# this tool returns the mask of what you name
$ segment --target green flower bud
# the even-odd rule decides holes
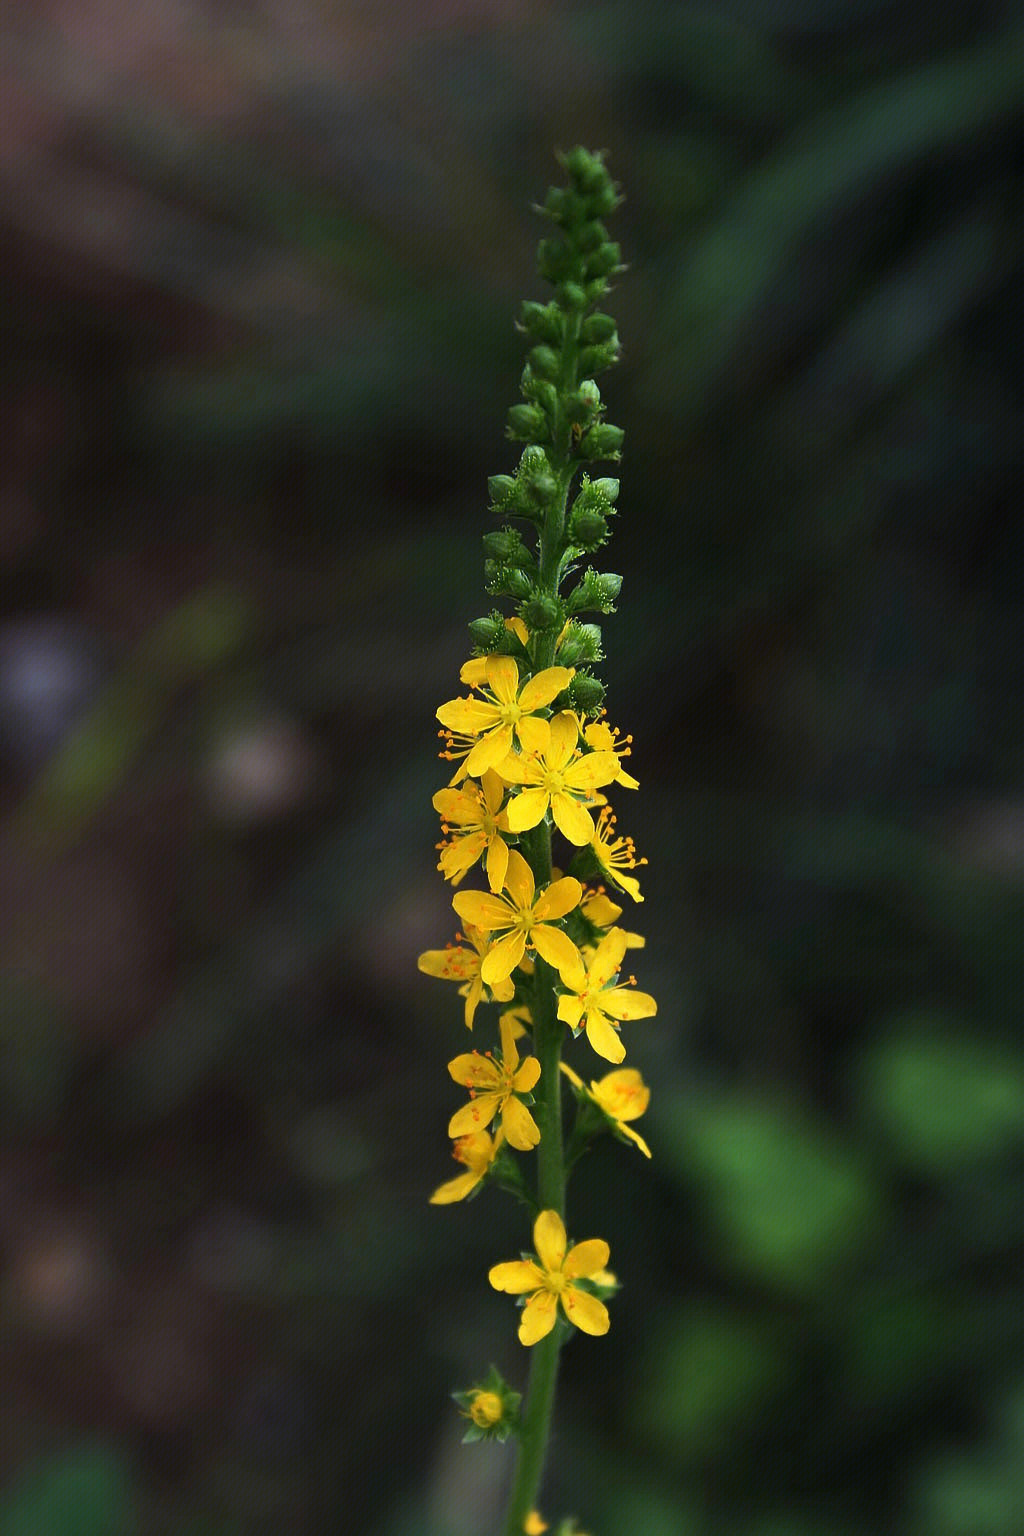
[[[606,614],[614,611],[614,603],[620,591],[622,580],[621,576],[614,574],[598,574],[593,568],[589,568],[582,579],[568,596],[566,601],[567,611],[572,614],[589,610],[595,610]]]
[[[615,503],[619,493],[620,483],[618,479],[610,478],[600,478],[590,483],[592,490],[610,503]]]
[[[585,460],[614,459],[619,457],[624,435],[622,429],[607,423],[597,423],[586,432],[577,448],[577,456]]]
[[[515,480],[507,475],[495,475],[488,478],[488,491],[492,504],[499,509],[515,499],[517,489]]]
[[[539,243],[537,257],[538,270],[545,279],[556,284],[581,275],[582,261],[571,245],[563,239],[558,237],[544,239]]]
[[[611,213],[618,205],[620,200],[610,180],[603,186],[589,195],[589,210],[592,216],[602,217]]]
[[[581,341],[585,344],[594,345],[606,343],[616,336],[617,328],[615,320],[611,316],[600,313],[594,313],[583,320],[580,333]]]
[[[512,440],[537,441],[548,436],[547,420],[543,411],[538,406],[527,404],[516,404],[509,408],[507,434]]]
[[[575,238],[576,248],[585,254],[598,249],[607,242],[608,236],[604,226],[599,220],[592,220],[583,224],[576,233]]]
[[[527,364],[521,377],[521,389],[526,399],[540,407],[549,418],[557,411],[558,393],[554,384],[534,378],[529,364]]]
[[[532,584],[528,575],[519,567],[502,565],[494,561],[485,561],[484,570],[487,590],[495,596],[509,596],[519,599],[527,598],[532,591]]]
[[[561,603],[551,593],[535,593],[521,606],[519,612],[521,617],[531,632],[543,632],[561,626],[564,616]]]
[[[607,241],[586,257],[585,268],[585,274],[587,278],[608,276],[621,265],[621,246],[616,242]]]
[[[535,566],[534,557],[525,545],[517,530],[508,528],[483,535],[484,554],[493,561],[525,569]]]
[[[612,343],[584,347],[579,351],[578,364],[582,372],[594,373],[603,371],[619,360],[620,352],[617,336]]]
[[[602,660],[601,635],[599,627],[593,624],[584,625],[575,620],[571,620],[562,637],[558,648],[557,663],[568,666],[574,666],[580,663],[593,663]]]
[[[530,301],[524,301],[521,307],[519,326],[541,341],[554,346],[559,346],[563,339],[563,319],[557,305],[553,303],[545,305]]]
[[[518,478],[524,482],[541,474],[549,473],[550,467],[547,455],[542,447],[535,445],[531,445],[524,449],[521,455],[517,471]]]
[[[577,396],[584,409],[592,413],[597,411],[601,404],[601,397],[599,388],[595,380],[590,377],[585,377],[578,386]]]
[[[584,507],[578,511],[574,511],[570,521],[570,536],[573,544],[588,552],[592,552],[599,548],[608,538],[608,526],[606,518],[600,510]]]
[[[572,706],[585,715],[594,714],[600,707],[606,691],[600,680],[586,673],[577,672],[569,684],[568,693]]]
[[[547,507],[558,492],[558,486],[556,480],[550,473],[545,473],[532,478],[526,488],[529,499],[538,507]]]
[[[491,615],[473,620],[468,626],[474,645],[481,651],[488,652],[496,649],[505,635],[504,620],[501,614],[495,610]]]
[[[561,281],[556,288],[556,299],[563,308],[571,310],[585,308],[588,302],[588,296],[585,290],[577,281]]]
[[[529,352],[529,365],[534,376],[540,379],[547,380],[557,379],[560,365],[559,356],[553,348],[547,345],[538,345]]]

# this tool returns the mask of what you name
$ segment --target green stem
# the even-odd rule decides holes
[[[537,956],[531,1004],[534,1044],[541,1070],[534,1113],[542,1136],[538,1147],[537,1184],[539,1209],[556,1211],[564,1222],[566,1174],[560,1065],[564,1027],[557,1015],[554,971]],[[558,1322],[551,1332],[531,1348],[530,1373],[520,1431],[515,1477],[504,1528],[504,1536],[522,1536],[526,1517],[536,1505],[547,1453],[564,1328]],[[539,535],[539,588],[557,596],[559,564],[563,550],[566,509],[575,467],[571,459],[569,427],[560,410],[552,431],[553,445],[548,457],[558,485],[558,494],[552,499]],[[551,829],[547,821],[522,839],[521,848],[531,867],[538,889],[552,881]],[[563,343],[560,395],[575,387],[580,324],[580,315],[574,315]],[[553,629],[538,638],[533,659],[537,671],[554,664],[556,633]]]

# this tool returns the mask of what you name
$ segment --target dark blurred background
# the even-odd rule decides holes
[[[454,990],[417,973],[416,954],[451,938],[450,894],[435,871],[436,705],[453,694],[482,592],[487,477],[516,463],[503,431],[525,351],[512,323],[522,297],[546,297],[532,266],[555,148],[602,147],[627,196],[613,227],[631,266],[610,302],[626,349],[603,393],[627,440],[610,568],[625,575],[619,614],[605,622],[609,719],[634,735],[639,795],[616,797],[621,823],[647,855],[637,971],[661,1012],[628,1030],[628,1060],[653,1081],[650,1163],[610,1141],[593,1150],[571,1186],[571,1232],[607,1236],[622,1287],[608,1339],[568,1347],[544,1512],[576,1511],[591,1536],[1017,1536],[1024,1504],[1024,1072],[1020,1036],[1024,831],[1021,717],[1021,14],[1008,0],[725,0],[705,6],[446,0],[383,7],[319,0],[41,0],[6,9],[1,63],[0,813],[0,1536],[488,1536],[498,1525],[506,1452],[467,1446],[448,1394],[497,1364],[521,1385],[528,1362],[485,1269],[528,1241],[519,1208],[492,1190],[467,1207],[430,1208],[427,1195],[453,1172],[445,1123],[458,1101],[444,1064],[467,1043]],[[602,1068],[581,1039],[569,1058],[588,1077]]]

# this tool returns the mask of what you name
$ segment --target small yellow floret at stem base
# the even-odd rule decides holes
[[[533,1510],[528,1515],[523,1527],[525,1536],[541,1536],[548,1528],[547,1522],[543,1520],[537,1510]]]

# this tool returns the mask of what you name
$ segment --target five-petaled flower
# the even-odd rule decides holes
[[[465,1022],[467,1028],[472,1029],[475,1011],[484,994],[485,984],[481,975],[482,964],[492,947],[492,942],[486,933],[467,922],[465,935],[457,934],[457,938],[463,938],[473,947],[466,949],[457,944],[448,946],[443,950],[428,950],[418,957],[418,968],[421,972],[438,978],[460,982],[459,995],[465,998]],[[491,999],[501,1002],[510,1002],[514,994],[514,985],[509,976],[487,984]]]
[[[479,784],[472,780],[464,780],[458,788],[450,786],[437,792],[432,799],[433,806],[442,818],[443,830],[453,834],[450,841],[442,844],[438,869],[456,886],[485,853],[485,868],[490,889],[497,893],[503,888],[509,850],[501,834],[509,831],[507,820],[501,809],[504,790],[502,780],[493,769],[485,771]]]
[[[619,761],[613,751],[594,751],[582,754],[578,751],[579,733],[577,717],[565,710],[548,722],[540,722],[546,728],[537,747],[520,755],[510,754],[500,765],[501,776],[508,784],[524,786],[511,799],[507,808],[508,828],[516,834],[538,825],[550,808],[554,823],[570,843],[583,848],[595,837],[594,821],[586,806],[599,786],[612,782],[619,774]]]
[[[487,1130],[480,1130],[459,1137],[453,1142],[452,1155],[455,1160],[465,1165],[467,1171],[439,1186],[430,1197],[430,1203],[441,1204],[452,1203],[463,1199],[480,1184],[489,1171],[504,1139],[504,1132],[499,1128],[493,1139]]]
[[[476,1051],[459,1055],[450,1062],[448,1069],[452,1079],[470,1090],[470,1101],[452,1116],[447,1131],[452,1138],[465,1136],[488,1126],[496,1116],[500,1114],[501,1128],[510,1145],[520,1151],[528,1151],[539,1143],[540,1131],[528,1109],[516,1095],[530,1093],[540,1078],[540,1062],[532,1055],[521,1062],[515,1041],[513,1021],[506,1015],[500,1020],[501,1056]]]
[[[627,1068],[616,1069],[604,1075],[599,1081],[592,1080],[588,1089],[577,1074],[565,1063],[561,1061],[560,1069],[580,1095],[585,1095],[597,1105],[620,1136],[630,1140],[650,1159],[651,1153],[646,1141],[626,1122],[640,1117],[647,1109],[650,1098],[650,1091],[638,1070]]]
[[[649,994],[615,984],[628,942],[628,935],[622,929],[612,928],[600,941],[587,960],[560,969],[561,980],[568,990],[558,1000],[558,1018],[576,1033],[585,1026],[589,1043],[598,1054],[614,1063],[622,1061],[626,1053],[618,1033],[618,1021],[651,1017],[657,1012],[656,1001]]]
[[[544,739],[546,723],[535,716],[534,711],[547,707],[568,685],[574,674],[571,668],[549,667],[536,674],[520,687],[518,664],[511,656],[491,654],[465,663],[460,673],[461,680],[480,690],[482,697],[456,698],[439,707],[435,714],[444,728],[473,743],[453,783],[465,774],[480,775],[499,764],[511,750],[515,738],[524,751],[530,751]]]
[[[608,1264],[609,1246],[603,1239],[589,1239],[568,1249],[564,1224],[555,1209],[540,1211],[534,1224],[536,1258],[500,1263],[489,1270],[489,1282],[497,1290],[526,1297],[518,1334],[521,1344],[532,1345],[547,1335],[554,1326],[559,1303],[569,1321],[586,1333],[597,1336],[607,1333],[610,1324],[607,1309],[597,1297],[573,1282],[596,1276]]]
[[[453,899],[453,906],[462,920],[487,933],[507,930],[491,947],[482,960],[480,974],[485,984],[492,988],[508,980],[530,945],[546,961],[558,970],[583,963],[578,949],[566,933],[550,924],[578,906],[582,895],[582,885],[575,878],[566,876],[556,880],[535,895],[535,878],[529,864],[517,850],[510,850],[505,883],[508,898],[478,891],[458,892]]]

